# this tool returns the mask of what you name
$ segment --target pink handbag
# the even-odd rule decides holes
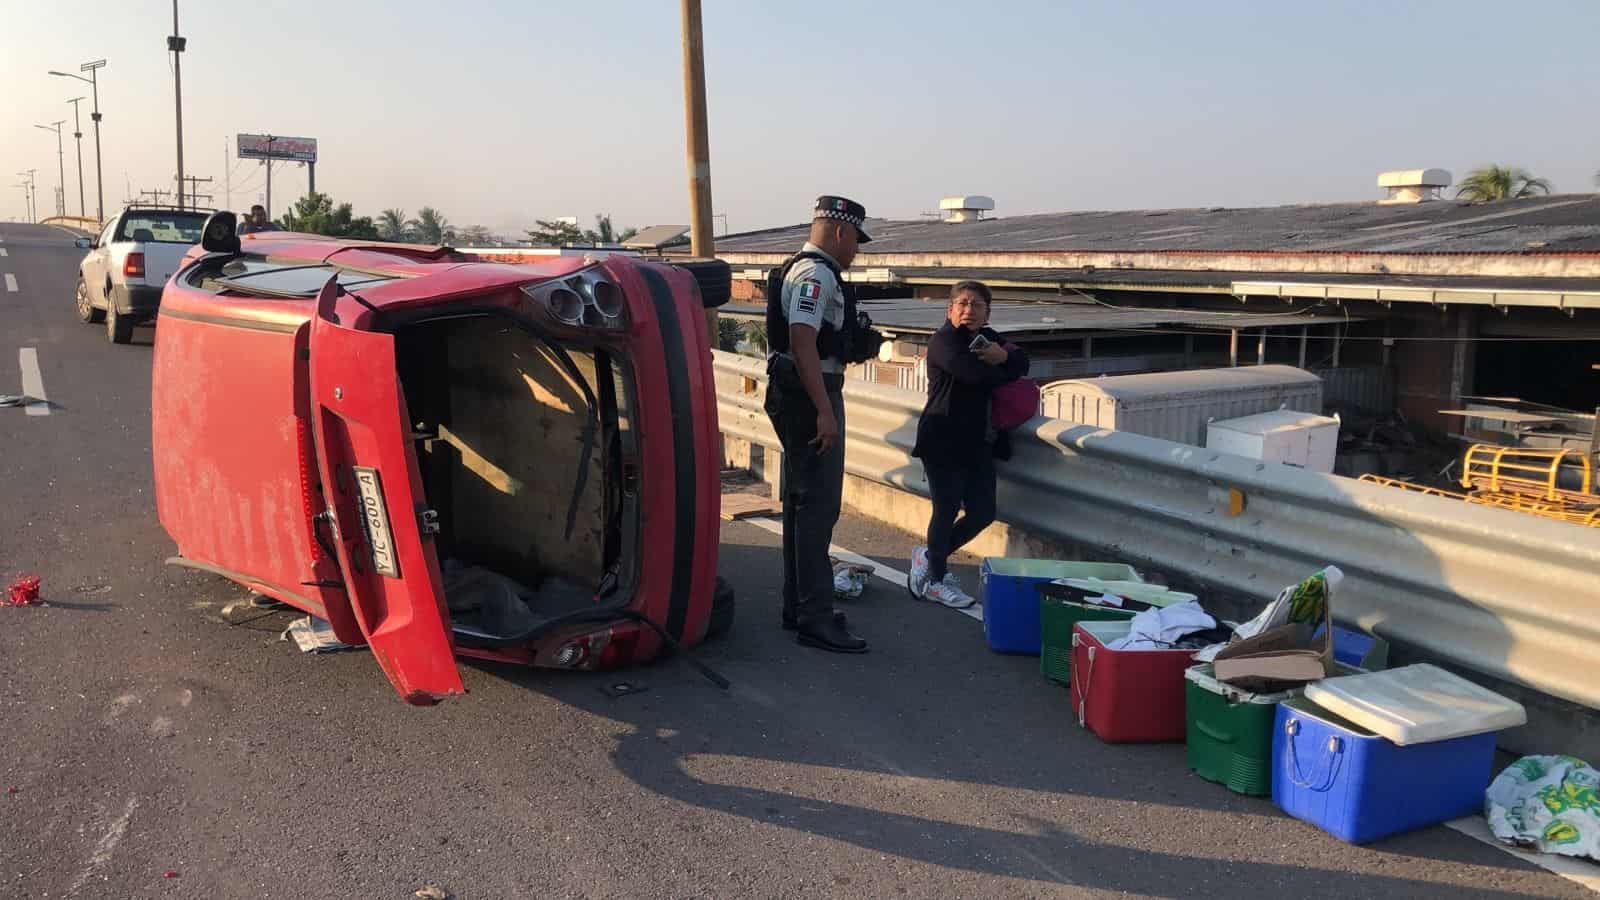
[[[1039,414],[1040,409],[1041,393],[1038,383],[1031,378],[1024,377],[997,387],[991,394],[991,421],[995,428],[1002,431],[1008,431],[1018,427]],[[1008,351],[1015,348],[1013,344],[1007,343],[1005,347]]]

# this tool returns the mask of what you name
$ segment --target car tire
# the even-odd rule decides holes
[[[731,266],[722,260],[714,259],[686,259],[684,260],[670,260],[671,264],[690,272],[695,278],[699,287],[703,307],[709,309],[724,306],[731,298]]]
[[[100,323],[104,318],[104,311],[95,308],[89,295],[86,284],[81,275],[77,282],[75,298],[75,308],[80,321],[87,324],[93,324]]]
[[[736,596],[731,586],[726,580],[718,576],[712,602],[712,606],[704,639],[709,641],[727,633],[732,628],[736,603]]]
[[[127,344],[131,342],[135,322],[131,319],[123,316],[118,313],[114,299],[110,299],[105,312],[105,323],[109,340],[115,344]]]

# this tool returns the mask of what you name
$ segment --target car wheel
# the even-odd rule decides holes
[[[119,314],[114,300],[110,300],[105,313],[105,322],[109,340],[115,344],[127,344],[131,342],[134,326],[134,321]]]
[[[736,598],[733,589],[720,575],[717,579],[705,637],[708,641],[727,633],[732,626],[736,604]]]
[[[708,309],[720,307],[731,300],[731,266],[722,260],[714,259],[687,259],[685,260],[671,260],[671,264],[688,271],[695,277],[700,289],[703,307]]]
[[[101,322],[104,317],[104,311],[94,308],[84,280],[80,277],[77,282],[75,298],[75,308],[80,321],[91,324]]]

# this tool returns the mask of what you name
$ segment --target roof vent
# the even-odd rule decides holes
[[[1412,204],[1439,199],[1441,190],[1451,184],[1452,176],[1448,170],[1433,168],[1383,172],[1378,176],[1377,185],[1388,190],[1388,196],[1379,204]]]
[[[979,195],[950,196],[942,199],[939,207],[944,216],[944,221],[951,223],[962,223],[982,220],[985,212],[993,212],[995,205],[992,198]]]

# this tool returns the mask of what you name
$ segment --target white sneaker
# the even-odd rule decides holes
[[[963,590],[956,576],[952,573],[947,573],[944,579],[938,582],[933,582],[927,585],[924,595],[925,599],[933,601],[954,609],[966,609],[974,605],[978,601]]]
[[[929,577],[929,562],[926,546],[917,546],[913,553],[908,581],[908,590],[915,599],[925,599],[925,593],[928,587]]]

